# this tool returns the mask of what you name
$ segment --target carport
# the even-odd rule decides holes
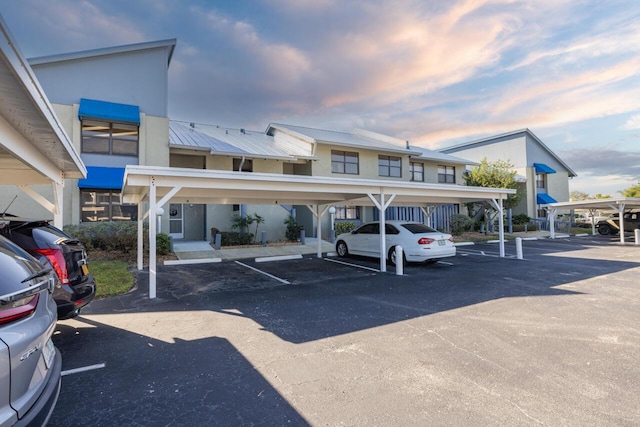
[[[77,152],[71,143],[25,58],[21,54],[7,29],[5,22],[0,17],[0,90],[2,96],[0,106],[0,185],[15,185],[52,214],[57,227],[62,228],[63,224],[62,210],[64,178],[85,178],[87,171]],[[52,185],[53,201],[49,200],[34,190],[30,185]]]
[[[592,234],[595,234],[595,211],[598,209],[613,210],[619,214],[619,219],[620,229],[624,231],[624,223],[623,214],[626,209],[640,209],[640,198],[633,198],[623,197],[621,198],[614,198],[591,200],[568,202],[560,202],[549,204],[544,207],[549,211],[550,229],[550,238],[555,238],[555,233],[554,224],[555,218],[559,210],[587,209],[591,216],[592,230]],[[625,239],[624,232],[620,232],[620,242],[625,244]]]
[[[267,205],[271,204],[306,205],[318,219],[317,235],[322,236],[321,219],[332,204],[376,206],[379,210],[381,223],[385,221],[385,209],[391,205],[421,206],[427,213],[434,205],[489,201],[499,213],[500,247],[500,256],[504,257],[503,199],[516,190],[425,183],[274,174],[130,165],[126,167],[122,191],[124,202],[138,204],[138,269],[143,269],[143,222],[145,218],[155,219],[159,208],[168,203],[231,204],[250,204]],[[156,298],[156,220],[149,220],[149,298]],[[384,227],[381,227],[380,242],[381,254],[386,254]],[[380,256],[380,271],[386,272],[386,257]],[[318,257],[322,258],[320,237],[318,239]],[[144,203],[148,203],[148,211],[143,208]]]

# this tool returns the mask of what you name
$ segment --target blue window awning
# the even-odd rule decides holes
[[[127,123],[140,124],[140,111],[138,106],[133,105],[121,104],[81,98],[80,103],[78,117],[81,120],[85,118],[90,118],[99,119],[111,122],[122,122]]]
[[[537,195],[537,204],[545,204],[556,203],[557,201],[552,197],[547,194],[541,193]]]
[[[536,174],[546,173],[547,174],[552,174],[557,172],[546,164],[539,163],[535,163],[533,164]]]
[[[120,190],[122,187],[125,169],[123,168],[103,167],[87,166],[87,178],[78,180],[78,188],[105,189]]]

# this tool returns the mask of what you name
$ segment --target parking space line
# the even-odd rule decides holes
[[[102,364],[97,364],[78,368],[67,370],[61,372],[61,376],[63,376],[84,372],[103,368],[107,367],[105,363],[100,363]]]
[[[500,258],[500,255],[497,253],[488,253],[482,250],[478,250],[474,251],[470,250],[460,251],[461,250],[457,251],[462,254],[469,255],[476,255],[483,256]],[[506,254],[504,258],[508,258],[511,259],[516,257],[513,255]]]
[[[327,261],[336,263],[348,266],[357,267],[355,268],[360,268],[376,272],[381,272],[379,271],[381,270],[356,264],[349,263],[333,259],[325,258],[323,258]]]
[[[279,278],[280,277],[275,276],[263,271],[256,268],[243,263],[239,261],[235,261],[235,263],[250,269],[267,276],[276,280],[284,284],[291,284],[287,280]]]

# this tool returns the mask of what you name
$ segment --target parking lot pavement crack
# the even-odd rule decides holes
[[[532,416],[523,408],[516,403],[509,399],[504,397],[500,394],[487,388],[467,377],[463,378],[480,389],[487,394],[502,400],[515,408],[526,417],[531,420],[541,425],[545,424],[544,422]]]
[[[442,340],[457,350],[458,350],[474,357],[484,362],[495,366],[501,369],[506,371],[511,372],[510,370],[499,364],[491,360],[487,359],[476,353],[468,350],[459,346],[455,343],[453,341],[449,340],[440,334],[436,331],[432,330],[428,330],[428,332],[435,335]]]

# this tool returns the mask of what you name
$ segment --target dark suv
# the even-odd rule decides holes
[[[604,220],[601,220],[596,224],[599,234],[604,235],[616,234],[620,233],[619,216],[617,213]],[[640,212],[626,212],[623,214],[624,232],[630,232],[636,229],[640,228]]]
[[[75,317],[79,314],[81,309],[93,300],[96,290],[96,284],[93,277],[89,272],[87,262],[87,254],[84,247],[78,240],[71,237],[45,220],[27,219],[6,215],[0,219],[0,233],[27,251],[40,261],[42,265],[53,267],[59,279],[59,283],[54,290],[53,296],[57,306],[58,318],[63,319]]]

